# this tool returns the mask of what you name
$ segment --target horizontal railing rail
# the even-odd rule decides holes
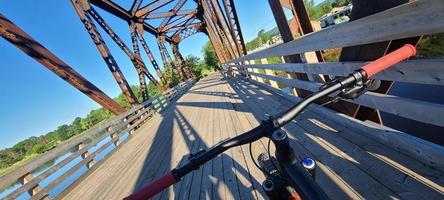
[[[437,85],[444,85],[444,72],[443,68],[444,64],[444,59],[426,59],[422,60],[411,60],[400,63],[372,77],[376,79],[392,81],[415,83]],[[363,66],[369,62],[322,62],[320,63],[294,63],[272,64],[262,64],[240,65],[235,66],[236,68],[249,69],[247,68],[256,69],[265,69],[278,70],[286,72],[291,72],[313,74],[321,74],[335,76],[345,76]]]
[[[377,93],[371,92],[367,92],[355,100],[344,99],[347,101],[352,102],[369,107],[381,110],[386,112],[392,114],[407,118],[426,123],[444,127],[444,118],[435,116],[444,116],[444,105],[405,98]],[[313,92],[318,91],[322,84],[314,82],[286,78],[247,71],[243,73],[252,75],[270,80],[273,80],[287,85]],[[427,112],[427,116],[423,114]],[[334,97],[334,94],[330,95]]]
[[[302,58],[309,52],[354,46],[440,33],[444,33],[444,0],[416,0],[357,20],[337,25],[302,36],[292,41],[254,52],[227,62],[223,64],[227,74],[246,78],[255,83],[295,98],[293,94],[297,94],[301,91],[316,92],[325,83],[325,79],[332,78],[336,76],[345,76],[368,63],[361,61],[306,63],[288,63],[268,64],[267,58],[280,57],[283,63],[282,56],[300,54]],[[368,107],[394,115],[427,124],[444,127],[444,104],[424,99],[420,100],[392,95],[373,92],[367,92],[355,100],[346,100],[354,104]],[[408,83],[444,86],[444,58],[434,59],[422,59],[418,56],[412,60],[404,61],[372,77],[373,79]],[[390,147],[421,160],[429,165],[442,167],[444,163],[435,161],[444,157],[444,149],[411,135],[404,134],[401,138],[398,133],[388,136],[388,132],[384,138],[396,138],[406,142],[401,148],[384,140],[382,136],[375,138]],[[407,145],[410,141],[422,141],[421,144],[426,144],[415,148],[414,155]],[[307,80],[302,80],[294,77],[295,73],[307,74]],[[364,124],[370,123],[353,119]],[[284,92],[283,88],[291,90]],[[427,144],[430,148],[426,148]]]
[[[122,136],[128,133],[128,137],[134,134],[134,130],[141,126],[144,122],[152,117],[156,112],[160,112],[166,108],[168,104],[179,97],[189,89],[195,82],[195,80],[188,80],[166,91],[161,94],[130,109],[122,114],[111,119],[66,141],[55,148],[43,154],[24,165],[5,175],[0,178],[0,189],[4,189],[18,182],[22,185],[6,195],[5,199],[15,199],[28,192],[32,199],[38,199],[51,198],[48,193],[80,169],[85,166],[89,169],[96,166],[96,159],[97,155],[103,152],[108,148],[112,146],[116,147],[130,138],[122,141]],[[43,187],[39,184],[44,180],[53,175],[64,167],[71,163],[81,156],[81,161],[75,164],[53,180]],[[31,174],[44,165],[68,153],[72,153],[70,155],[49,167],[35,177]],[[90,149],[96,146],[103,141],[105,143],[93,151]],[[111,155],[113,151],[109,151],[101,160]],[[106,141],[108,137],[110,140]]]
[[[228,63],[237,63],[245,61],[269,57],[283,56],[327,49],[345,47],[379,42],[430,34],[444,32],[444,5],[442,0],[416,0],[375,14],[370,16],[353,21],[341,24],[305,35],[287,43],[280,44],[264,50],[249,54],[227,62]]]

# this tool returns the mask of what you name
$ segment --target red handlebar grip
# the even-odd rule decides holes
[[[388,68],[393,65],[398,63],[416,54],[416,49],[413,45],[409,44],[405,44],[404,46],[380,58],[360,68],[365,71],[367,76],[366,78],[369,78],[374,75]]]
[[[172,172],[169,172],[150,184],[139,191],[123,199],[126,200],[144,200],[149,199],[163,190],[176,183],[176,179],[174,177]]]

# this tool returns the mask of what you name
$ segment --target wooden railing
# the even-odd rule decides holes
[[[135,130],[152,117],[156,112],[160,112],[166,108],[173,101],[178,98],[190,88],[195,82],[195,80],[191,80],[182,83],[158,96],[130,109],[124,113],[81,134],[70,139],[53,149],[41,155],[27,164],[16,169],[0,178],[0,190],[4,189],[18,182],[22,185],[15,189],[6,196],[5,199],[15,199],[27,192],[32,199],[51,199],[49,192],[82,168],[86,166],[88,170],[92,170],[105,160],[121,145],[127,141],[133,135]],[[34,177],[33,173],[49,162],[53,161],[63,156],[67,156]],[[52,178],[48,184],[43,187],[40,183],[51,176]],[[96,161],[96,157],[101,153],[105,153],[102,158]],[[64,170],[58,177],[52,177],[63,169]],[[82,161],[75,163],[74,161],[80,157]],[[115,148],[108,152],[104,151],[111,147]],[[79,179],[87,173],[83,173],[80,177],[75,178]],[[70,163],[72,167],[66,168]]]
[[[366,44],[444,32],[444,0],[417,0],[399,6],[358,20],[338,25],[306,35],[289,42],[275,46],[237,58],[224,64],[229,74],[239,75],[266,87],[283,93],[279,87],[279,83],[295,88],[313,92],[318,90],[324,82],[317,80],[302,80],[275,75],[274,70],[282,71],[288,73],[304,73],[310,75],[327,75],[331,77],[347,75],[366,63],[364,62],[339,62],[305,63],[264,64],[269,57],[279,57],[334,48]],[[357,99],[348,101],[399,116],[428,124],[444,127],[444,105],[436,103],[411,99],[392,95],[371,92],[367,92]],[[375,76],[374,79],[403,82],[438,85],[444,85],[444,59],[417,59],[403,62]],[[443,147],[421,140],[420,144],[424,151],[417,151],[405,144],[403,150],[432,166],[444,168],[444,162],[440,160],[444,154]],[[261,64],[254,64],[254,60],[266,61]],[[262,74],[259,69],[266,71]]]

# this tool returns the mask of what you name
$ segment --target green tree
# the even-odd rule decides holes
[[[349,0],[335,0],[335,3],[337,7],[344,6],[348,5],[350,2]]]
[[[45,152],[46,148],[44,145],[40,144],[36,144],[36,146],[35,144],[31,151],[33,155],[34,154],[40,154]]]
[[[188,55],[187,57],[186,55],[185,61],[187,64],[191,69],[195,75],[199,78],[203,77],[202,76],[202,72],[204,67],[204,65],[201,61],[199,57],[192,55]]]
[[[332,8],[332,5],[329,3],[325,3],[321,5],[321,7],[324,15],[325,14],[331,12]]]
[[[211,43],[208,41],[204,46],[202,50],[202,51],[204,58],[204,62],[207,67],[211,69],[214,69],[219,70],[220,68],[218,64],[218,59],[216,55],[216,53]]]
[[[258,37],[259,39],[259,45],[261,45],[267,43],[271,38],[271,36],[270,35],[266,33],[264,29],[261,29],[258,33],[257,39]]]

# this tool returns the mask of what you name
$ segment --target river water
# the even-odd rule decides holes
[[[63,181],[63,182],[49,192],[50,197],[54,197],[61,193],[62,191],[70,185],[82,175],[88,171],[88,167],[84,166]],[[48,177],[41,181],[39,185],[42,187],[46,186],[62,175],[67,171],[78,163],[82,161],[82,159],[80,156],[75,159]],[[35,178],[53,166],[66,158],[72,154],[72,152],[68,152],[63,155],[37,169],[31,173]],[[21,186],[20,182],[16,182],[16,183],[5,189],[0,192],[0,199],[3,198]],[[96,162],[101,160],[105,156],[111,152],[116,147],[113,145],[111,145],[98,154],[94,159]],[[101,141],[94,146],[88,149],[89,152],[93,152],[111,140],[110,137],[107,137]],[[30,199],[30,195],[28,193],[24,193],[16,199],[22,200]],[[124,133],[119,139],[123,142],[128,138],[128,133]]]

